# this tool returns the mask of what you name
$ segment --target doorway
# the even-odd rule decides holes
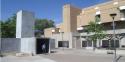
[[[49,38],[37,38],[36,41],[36,54],[48,53],[49,51]]]

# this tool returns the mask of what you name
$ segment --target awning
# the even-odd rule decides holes
[[[121,10],[125,10],[125,6],[120,6],[119,9]]]

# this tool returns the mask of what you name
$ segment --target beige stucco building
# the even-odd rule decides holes
[[[100,20],[99,23],[104,25],[105,30],[106,34],[110,36],[106,36],[108,37],[101,40],[101,47],[104,48],[108,47],[109,43],[113,44],[112,43],[112,38],[109,39],[109,37],[111,37],[113,33],[112,26],[112,22],[113,20],[111,16],[109,15],[112,14],[116,14],[115,18],[114,18],[116,30],[115,31],[117,38],[116,37],[117,47],[120,48],[124,48],[125,46],[125,34],[124,36],[125,30],[125,0],[113,0],[103,3],[99,4],[89,7],[81,9],[78,8],[70,5],[71,4],[67,4],[63,6],[63,21],[62,23],[57,25],[57,26],[52,28],[48,28],[44,30],[45,37],[55,39],[55,47],[57,48],[61,47],[72,48],[84,48],[91,49],[93,47],[93,43],[92,41],[88,41],[86,40],[87,36],[91,36],[93,34],[86,34],[88,33],[84,32],[84,28],[87,26],[90,21],[95,21],[95,19],[97,16]],[[99,41],[96,42],[96,47],[99,47]]]

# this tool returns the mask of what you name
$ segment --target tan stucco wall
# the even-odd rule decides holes
[[[72,6],[68,4],[63,6],[63,21],[60,25],[56,26],[56,28],[60,28],[61,31],[65,33],[74,32],[76,31],[78,27],[88,25],[89,22],[91,21],[95,21],[95,16],[97,11],[100,11],[101,12],[100,16],[101,14],[101,22],[104,23],[108,22],[112,22],[112,19],[109,14],[113,13],[117,13],[117,16],[115,17],[115,21],[119,21],[120,20],[120,16],[118,7],[121,6],[125,6],[125,0],[121,0],[117,1],[119,0],[115,0],[113,1],[111,1],[95,5],[90,7],[84,8],[82,10],[78,8]],[[51,33],[52,28],[48,28],[44,30],[45,34],[45,37],[51,37],[52,33],[52,31]],[[116,2],[116,1],[120,2],[116,5],[114,5],[114,2]],[[98,9],[94,9],[96,8],[98,7]]]
[[[104,3],[103,3],[93,6],[87,8],[83,8],[81,14],[77,16],[77,27],[88,25],[88,24],[90,21],[94,21],[95,17],[97,11],[100,11],[101,15],[100,13],[101,17],[101,22],[104,23],[108,22],[112,22],[112,19],[110,15],[109,14],[115,13],[118,15],[115,17],[115,21],[119,21],[121,17],[120,14],[120,10],[117,8],[120,6],[125,6],[125,0],[118,0],[120,1],[116,0],[115,1],[111,1]],[[114,5],[115,2],[118,2],[118,4]],[[98,7],[98,9],[94,9],[97,7]]]
[[[67,33],[68,32],[75,32],[77,28],[77,15],[80,14],[81,10],[81,9],[76,8],[68,4],[66,5],[64,5],[63,8],[63,25],[64,29],[63,27],[64,31],[65,32]]]
[[[52,29],[54,28],[46,28],[44,31],[44,33],[45,37],[50,38],[52,35]]]
[[[60,28],[58,29],[62,32],[64,32],[63,27],[63,23],[61,23],[57,25],[56,28]]]

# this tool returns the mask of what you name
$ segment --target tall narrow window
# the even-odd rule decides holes
[[[121,13],[121,17],[124,18],[125,18],[125,10],[121,10],[120,13]]]
[[[121,6],[119,7],[120,11],[121,20],[125,20],[125,6]]]
[[[95,20],[96,22],[100,22],[101,21],[101,17],[100,14],[95,16]]]

